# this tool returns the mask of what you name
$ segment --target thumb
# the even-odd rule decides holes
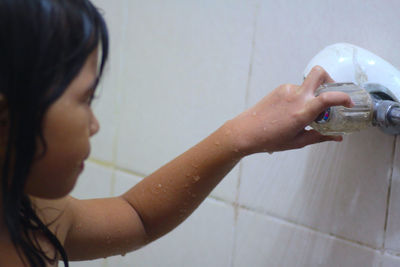
[[[340,142],[344,139],[343,138],[342,136],[337,136],[323,135],[317,131],[315,130],[303,130],[296,139],[295,144],[296,142],[296,146],[300,148],[308,145],[329,141],[333,141]]]

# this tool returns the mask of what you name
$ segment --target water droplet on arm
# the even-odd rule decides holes
[[[75,227],[77,231],[80,231],[82,227],[82,223],[80,223],[75,226]]]
[[[197,182],[201,179],[200,176],[196,175],[198,176],[193,176],[194,183],[195,182]]]
[[[198,167],[199,169],[199,165],[197,165],[193,163],[192,162],[191,166],[197,169]]]

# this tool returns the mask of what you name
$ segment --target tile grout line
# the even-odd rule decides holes
[[[115,134],[113,142],[112,161],[113,161],[112,168],[113,169],[112,176],[112,182],[111,193],[113,197],[115,193],[117,180],[116,176],[118,171],[122,171],[133,175],[142,177],[143,176],[133,172],[128,172],[128,170],[124,170],[120,169],[117,165],[118,143],[121,125],[121,114],[122,106],[125,106],[126,101],[124,96],[125,90],[122,85],[121,78],[122,69],[124,64],[123,61],[124,60],[123,53],[123,48],[122,44],[126,43],[128,28],[129,14],[128,1],[124,0],[123,3],[124,8],[123,17],[121,39],[121,43],[119,46],[119,51],[118,55],[119,59],[118,69],[119,73],[117,77],[117,84],[116,88],[119,90],[119,94],[118,94],[121,98],[123,102],[119,105],[117,105],[116,111],[116,116],[117,122]]]
[[[242,159],[239,163],[238,179],[236,187],[236,192],[235,199],[233,204],[234,212],[233,231],[233,241],[232,248],[231,261],[230,266],[233,267],[234,265],[234,255],[236,250],[237,238],[237,224],[239,212],[239,192],[241,180],[243,163],[242,164]]]
[[[130,175],[137,176],[141,178],[144,178],[148,176],[148,175],[130,170],[119,166],[113,163],[114,162],[109,162],[94,158],[89,158],[88,161],[92,163],[94,163],[103,167],[105,167],[111,169],[115,171],[120,171]]]
[[[383,238],[382,249],[382,255],[386,247],[385,246],[387,230],[389,215],[390,202],[391,192],[392,183],[393,177],[393,173],[395,160],[395,156],[397,141],[397,137],[395,136],[394,138],[392,154],[392,159],[391,166],[389,174],[388,190],[387,194],[386,205],[385,219],[384,228]]]
[[[274,219],[280,221],[289,225],[293,227],[298,227],[321,235],[327,238],[334,238],[341,241],[367,249],[370,249],[381,253],[381,255],[387,253],[393,256],[400,256],[400,253],[371,246],[355,240],[348,239],[342,236],[336,235],[337,234],[323,232],[316,228],[306,225],[297,222],[263,210],[261,210],[244,205],[240,205],[237,197],[234,202],[233,202],[214,196],[209,195],[207,198],[212,199],[216,201],[233,207],[236,216],[240,209],[248,211]],[[234,243],[233,247],[232,260],[233,260],[233,255],[236,244],[236,240],[237,234],[236,228],[237,218],[235,218],[234,227]],[[91,159],[90,161],[97,164],[109,167],[114,168],[112,164]],[[115,170],[119,170],[127,173],[132,174],[133,172],[116,166],[115,165]],[[134,175],[138,176],[143,178],[144,176],[140,174],[134,173]],[[232,261],[230,266],[233,266],[233,261]],[[239,174],[240,176],[241,171],[240,169]],[[238,197],[238,191],[237,194]]]
[[[363,243],[355,240],[349,239],[343,236],[338,235],[331,233],[323,232],[316,228],[303,224],[297,222],[266,211],[256,209],[243,205],[238,205],[237,203],[233,203],[223,199],[212,196],[207,197],[216,201],[224,203],[225,205],[229,205],[234,207],[240,209],[255,213],[259,215],[265,216],[275,220],[280,221],[289,225],[295,227],[303,228],[303,230],[307,230],[321,235],[325,237],[331,238],[348,243],[361,247],[365,249],[369,249],[373,250],[382,254],[382,248],[374,247],[368,244]],[[400,251],[397,255],[396,252],[385,251],[383,252],[387,253],[391,255],[400,256]]]
[[[388,252],[381,248],[374,247],[370,245],[362,243],[358,241],[345,238],[345,237],[330,233],[323,232],[316,228],[311,227],[297,222],[263,210],[261,210],[244,205],[240,205],[238,202],[239,191],[237,191],[234,203],[233,202],[214,196],[209,195],[207,198],[212,199],[216,201],[233,207],[235,215],[234,222],[234,241],[232,257],[233,258],[234,249],[236,248],[236,237],[237,232],[236,230],[237,220],[237,216],[240,209],[245,210],[252,212],[272,218],[286,223],[292,226],[297,226],[322,235],[326,237],[333,237],[339,240],[348,242],[366,248],[372,249],[381,253]],[[133,175],[143,178],[146,175],[136,173],[126,169],[104,162],[97,160],[90,159],[91,162],[104,166],[108,167]],[[241,170],[242,166],[239,166],[239,178],[241,175]],[[400,256],[399,255],[392,253],[389,254],[393,255]],[[242,162],[238,164],[243,164]],[[238,184],[239,187],[239,181]]]
[[[112,170],[111,185],[110,192],[110,196],[113,197],[114,197],[116,184],[116,174],[115,167],[113,167]]]
[[[116,105],[115,113],[117,117],[118,122],[116,128],[115,135],[112,141],[112,163],[106,162],[92,158],[89,158],[88,161],[104,167],[110,168],[112,169],[111,186],[109,192],[111,196],[114,196],[115,191],[116,179],[116,166],[117,148],[118,140],[120,125],[120,120],[118,119],[120,112],[120,105]],[[124,8],[125,11],[124,14],[122,30],[122,38],[121,43],[124,43],[126,36],[128,24],[128,13],[127,8]],[[118,56],[119,62],[118,66],[120,70],[122,69],[122,63],[123,55],[121,47],[119,47]],[[120,74],[118,74],[116,83],[117,84],[116,88],[120,90],[122,95],[122,90],[120,84]],[[105,267],[109,266],[108,258],[102,261],[102,266]],[[128,4],[124,1],[125,6]]]
[[[246,85],[245,108],[246,109],[249,103],[250,94],[250,90],[251,80],[253,69],[254,56],[255,52],[256,36],[257,26],[259,10],[260,10],[260,2],[256,4],[256,8],[254,16],[255,16],[254,21],[253,27],[254,29],[252,39],[252,46],[250,56],[249,68],[248,77]]]
[[[381,252],[381,249],[379,248],[374,247],[368,244],[362,243],[362,242],[346,238],[347,237],[337,235],[333,233],[331,233],[323,232],[316,228],[294,221],[266,211],[262,211],[248,207],[244,205],[239,205],[239,208],[248,211],[261,215],[277,220],[290,225],[290,226],[295,227],[303,228],[303,230],[307,230],[321,235],[325,237],[338,239],[337,240],[352,244],[365,249],[369,249],[373,250],[377,252]]]
[[[117,121],[116,130],[113,142],[113,145],[112,158],[114,166],[118,165],[117,164],[118,141],[118,137],[119,137],[121,121],[120,119],[121,107],[124,106],[125,102],[125,97],[122,97],[124,93],[124,90],[121,85],[121,74],[123,66],[123,46],[122,48],[120,44],[119,48],[119,52],[118,56],[119,60],[118,69],[119,67],[117,78],[117,85],[116,87],[120,94],[119,95],[121,98],[123,102],[119,105],[117,105],[117,107],[115,111],[116,113]],[[129,15],[127,6],[128,2],[125,0],[123,3],[125,7],[124,9],[123,16],[121,44],[124,44],[126,41],[128,25],[128,19]]]
[[[109,168],[111,169],[115,167],[113,166],[115,166],[113,162],[109,162],[97,159],[93,157],[89,157],[87,161],[93,163],[94,163],[103,167]]]
[[[124,172],[124,173],[136,176],[141,178],[142,179],[148,176],[148,174],[145,174],[137,172],[121,167],[120,167],[116,165],[115,168],[118,171]]]
[[[400,252],[398,252],[388,249],[389,250],[385,250],[383,254],[383,255],[386,254],[391,255],[389,256],[394,256],[400,258]]]
[[[246,90],[245,101],[245,110],[249,103],[251,81],[253,69],[253,65],[255,50],[256,39],[257,27],[258,18],[261,4],[261,0],[256,3],[254,12],[253,31],[251,43],[251,50],[250,55],[249,66],[248,77],[245,90]],[[234,263],[236,247],[237,243],[237,227],[239,211],[239,196],[241,180],[242,176],[243,161],[242,159],[239,163],[238,181],[237,182],[235,199],[233,204],[234,210],[233,234],[233,239],[231,259],[230,266],[234,267]]]

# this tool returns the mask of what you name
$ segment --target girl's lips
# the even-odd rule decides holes
[[[85,165],[83,161],[80,166],[80,170],[83,171],[84,167],[84,166]]]

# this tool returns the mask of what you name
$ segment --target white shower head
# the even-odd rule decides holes
[[[352,82],[362,87],[371,93],[382,92],[388,95],[395,101],[400,102],[400,71],[392,65],[380,57],[369,51],[354,45],[346,43],[338,43],[329,46],[320,51],[309,63],[304,71],[304,77],[306,77],[314,65],[319,65],[325,69],[336,82]]]

